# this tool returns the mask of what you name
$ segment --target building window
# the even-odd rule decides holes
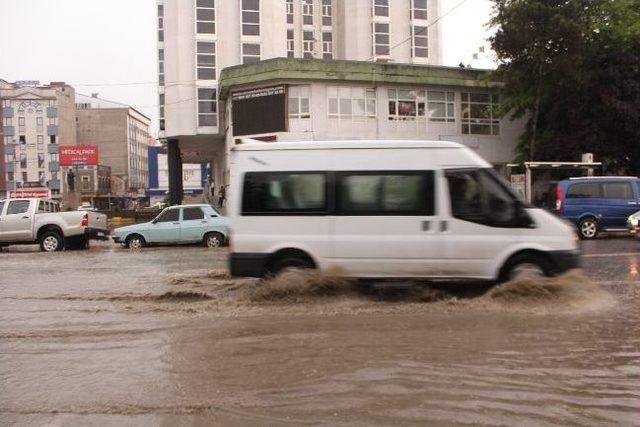
[[[305,59],[309,59],[313,58],[314,46],[314,36],[313,31],[303,31],[303,56]]]
[[[197,42],[197,78],[201,80],[216,80],[216,47],[214,42]]]
[[[27,167],[27,154],[25,153],[21,153],[20,156],[20,166],[22,169],[26,169]],[[23,174],[25,173],[24,171]]]
[[[15,176],[14,172],[8,172],[7,175],[7,180],[11,182],[15,180]]]
[[[288,91],[288,112],[289,118],[310,118],[310,87],[306,85],[301,85],[297,86],[289,86]]]
[[[408,90],[398,89],[388,89],[389,107],[389,120],[404,120],[427,119],[431,122],[455,122],[455,111],[454,104],[455,96],[454,92],[440,91]]]
[[[164,86],[164,49],[159,49],[158,51],[159,71],[159,82],[160,86]]]
[[[332,24],[332,0],[322,0],[322,25],[325,26],[331,26]]]
[[[54,135],[50,135],[50,144],[56,144],[56,136]]]
[[[90,178],[87,176],[82,176],[81,179],[81,190],[86,191],[90,190]]]
[[[249,36],[256,36],[260,35],[260,4],[259,0],[242,0],[242,35]]]
[[[390,52],[389,24],[385,23],[374,23],[374,56],[388,56]]]
[[[43,151],[44,149],[44,139],[43,135],[37,135],[37,147],[38,151]]]
[[[323,32],[322,37],[323,55],[323,59],[329,59],[327,60],[333,59],[333,40],[332,33],[330,32]]]
[[[413,56],[419,58],[428,58],[428,26],[412,26],[413,36],[413,41],[412,45],[413,49]]]
[[[293,58],[294,56],[295,47],[294,36],[294,30],[288,28],[287,33],[287,54],[288,58]]]
[[[211,88],[198,88],[198,126],[217,126],[217,106],[216,89]]]
[[[372,118],[376,118],[376,96],[374,88],[328,87],[327,92],[328,96],[329,118],[352,119],[352,118],[361,119],[367,117]]]
[[[159,108],[160,118],[162,119],[164,118],[165,108],[165,95],[166,94],[162,93],[160,94],[159,95]]]
[[[287,13],[286,19],[288,24],[293,24],[294,22],[294,18],[293,11],[294,9],[293,0],[286,0],[286,15]]]
[[[303,21],[303,25],[313,25],[313,0],[302,0],[302,9]]]
[[[498,104],[498,100],[497,96],[489,93],[472,93],[464,92],[461,94],[462,126],[462,134],[491,135],[500,135],[500,118],[497,113]]]
[[[22,177],[22,182],[28,182],[28,172],[24,171],[21,173]],[[26,169],[26,162],[25,160],[25,166],[24,166]]]
[[[4,119],[4,125],[7,126],[12,126],[12,119],[11,117],[7,117],[5,118]]]
[[[18,121],[19,125],[19,132],[21,133],[25,133],[25,118],[23,117],[19,117]],[[37,119],[39,122],[40,127],[39,131],[42,132],[42,128],[41,130],[42,124],[42,119],[43,118],[39,117]]]
[[[163,11],[164,13],[163,5],[158,5],[157,7],[158,23],[158,41],[160,42],[164,41],[163,22]]]
[[[412,0],[412,18],[414,19],[427,20],[428,15],[427,14],[427,0]]]
[[[44,153],[38,153],[38,168],[43,170],[45,162],[45,157]]]
[[[215,34],[215,0],[196,0],[196,32],[199,34]]]
[[[373,0],[374,4],[374,16],[381,17],[388,17],[389,15],[389,0]]]
[[[259,62],[261,57],[261,48],[260,44],[242,43],[242,64],[251,64]]]
[[[20,137],[19,135],[19,142],[21,145],[25,145],[26,143],[26,137],[25,135],[21,135]]]

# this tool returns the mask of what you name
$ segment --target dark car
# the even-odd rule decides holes
[[[638,211],[640,204],[640,180],[636,177],[584,177],[559,181],[555,190],[555,212],[575,224],[582,239],[591,239],[596,237],[600,231],[626,231],[628,217]]]

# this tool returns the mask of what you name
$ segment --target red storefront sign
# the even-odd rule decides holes
[[[50,190],[46,188],[26,188],[10,191],[9,198],[50,198]]]
[[[74,146],[59,146],[59,156],[60,166],[93,166],[98,165],[98,161],[99,157],[98,152],[98,147],[93,145],[76,145]]]

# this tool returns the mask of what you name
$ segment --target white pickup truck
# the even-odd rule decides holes
[[[10,199],[8,200],[0,200],[0,247],[19,244],[39,244],[42,251],[49,252],[59,251],[65,249],[83,249],[87,247],[89,239],[108,239],[109,232],[106,215],[94,212],[80,211],[60,212],[59,204],[55,201],[39,199]]]

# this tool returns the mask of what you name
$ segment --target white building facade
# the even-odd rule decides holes
[[[75,90],[62,82],[53,82],[47,85],[41,85],[37,82],[21,82],[11,83],[0,80],[0,102],[3,131],[2,150],[3,155],[1,160],[3,175],[0,179],[0,197],[9,197],[11,192],[30,189],[47,189],[49,197],[60,198],[62,191],[58,149],[59,145],[76,145],[75,123],[76,119],[74,104],[75,100]]]
[[[444,139],[462,142],[475,149],[492,163],[511,162],[522,124],[498,117],[496,84],[485,80],[481,72],[442,67],[442,47],[439,20],[441,12],[438,0],[158,0],[158,32],[160,136],[167,144],[170,171],[176,170],[172,188],[180,187],[181,163],[210,162],[213,180],[218,184],[227,182],[229,149],[242,138],[255,137],[270,141],[295,140],[376,139]]]

